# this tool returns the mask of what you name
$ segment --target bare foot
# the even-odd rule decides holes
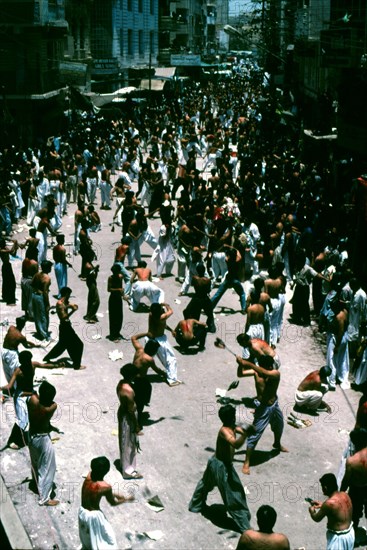
[[[76,370],[83,370],[87,368],[85,365],[81,365],[78,367],[73,367],[75,371]]]
[[[281,452],[289,452],[289,450],[283,446],[281,445],[273,445],[273,448],[278,451]]]
[[[245,462],[243,465],[242,469],[242,473],[246,475],[249,475],[250,473],[250,468],[249,464]]]

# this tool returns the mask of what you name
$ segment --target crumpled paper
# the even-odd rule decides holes
[[[110,360],[115,361],[120,360],[118,359],[123,359],[123,352],[116,349],[114,350],[108,354]]]

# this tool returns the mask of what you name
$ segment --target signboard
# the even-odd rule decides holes
[[[60,79],[62,83],[70,85],[85,86],[86,82],[87,68],[87,64],[81,63],[64,61],[59,63]]]
[[[93,62],[93,66],[92,71],[94,75],[99,74],[110,74],[116,72],[118,69],[118,60],[114,58],[107,58],[103,59],[94,59]]]
[[[171,65],[176,66],[201,66],[201,57],[200,55],[188,54],[172,54],[171,57]]]

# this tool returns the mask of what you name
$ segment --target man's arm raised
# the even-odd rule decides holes
[[[148,331],[143,333],[139,333],[135,335],[131,336],[131,340],[133,347],[137,350],[143,349],[143,347],[139,341],[139,339],[149,335]]]
[[[238,365],[237,374],[238,377],[245,377],[252,376],[255,374],[254,365],[253,363],[240,357],[241,356],[236,356],[236,360]]]

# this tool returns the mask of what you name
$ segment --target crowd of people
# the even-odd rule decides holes
[[[346,457],[346,472],[340,481],[330,473],[319,479],[327,500],[310,502],[310,516],[316,522],[328,517],[328,549],[353,548],[354,538],[366,502],[367,404],[367,311],[366,284],[351,268],[348,256],[348,228],[337,219],[330,201],[330,166],[321,162],[307,163],[302,158],[297,130],[284,123],[274,91],[264,83],[262,72],[254,66],[243,64],[226,83],[189,84],[179,97],[134,108],[113,121],[92,113],[83,113],[66,134],[26,149],[9,146],[0,153],[0,207],[2,278],[2,301],[23,313],[8,330],[2,346],[2,362],[7,384],[1,389],[14,397],[18,428],[13,429],[7,444],[13,448],[29,446],[33,479],[42,505],[55,506],[53,482],[56,469],[54,450],[50,442],[51,419],[56,410],[56,389],[45,381],[36,393],[33,374],[36,367],[86,369],[82,362],[84,344],[72,326],[71,317],[79,305],[70,302],[72,291],[68,284],[68,269],[74,269],[70,254],[80,257],[80,280],[85,282],[86,323],[99,323],[100,291],[98,282],[99,268],[93,233],[101,231],[121,232],[108,280],[109,339],[116,343],[127,337],[122,334],[124,302],[132,312],[147,310],[147,330],[130,338],[136,352],[131,363],[124,364],[116,390],[120,405],[118,416],[121,471],[124,479],[142,479],[136,463],[144,419],[144,407],[149,404],[152,388],[147,374],[150,368],[171,387],[180,386],[177,357],[167,335],[174,339],[183,354],[192,346],[205,350],[207,332],[216,333],[215,309],[226,302],[226,290],[233,289],[239,297],[239,310],[245,317],[245,332],[237,337],[243,353],[237,356],[238,378],[254,376],[256,391],[254,423],[245,427],[235,425],[235,408],[226,405],[218,411],[221,422],[215,454],[210,460],[189,504],[189,510],[205,514],[207,494],[217,485],[225,505],[242,534],[237,548],[290,548],[287,536],[273,532],[277,514],[271,506],[260,507],[257,514],[259,531],[250,528],[251,517],[241,481],[232,464],[234,452],[248,441],[242,473],[249,476],[252,454],[266,427],[271,424],[275,452],[287,452],[281,441],[285,421],[278,400],[278,387],[284,375],[276,348],[281,339],[287,286],[292,289],[292,324],[310,326],[312,293],[312,319],[326,339],[326,365],[308,375],[295,390],[295,412],[329,411],[323,395],[339,386],[345,391],[351,386],[363,392]],[[78,527],[83,548],[117,547],[116,539],[98,506],[103,495],[112,506],[125,501],[103,479],[110,467],[107,457],[96,457],[83,485]],[[18,346],[33,347],[22,333],[25,323],[34,323],[37,345],[50,342],[50,316],[53,312],[59,319],[59,340],[36,365],[29,351],[18,353]],[[172,275],[181,283],[179,296],[191,296],[175,329],[167,323],[173,312],[159,283]],[[21,271],[21,304],[16,302],[16,282],[11,261],[20,249],[26,249]],[[74,239],[68,252],[63,231],[66,213],[74,215]],[[14,238],[13,228],[25,219],[29,235],[23,243]],[[57,282],[56,305],[51,305],[50,290],[52,268]],[[150,267],[141,257],[143,243],[152,249]],[[109,210],[110,226],[102,226],[98,210]],[[155,236],[149,220],[158,215],[160,230]],[[297,427],[297,415],[287,421]],[[66,350],[71,360],[59,359]],[[149,310],[142,299],[150,301]]]

